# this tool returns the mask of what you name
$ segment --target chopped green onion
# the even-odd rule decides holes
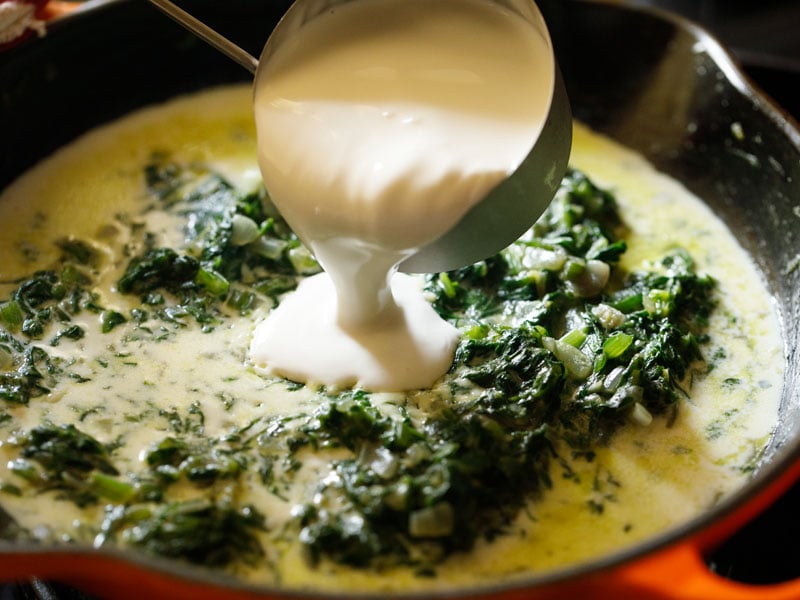
[[[449,276],[446,272],[439,273],[439,283],[443,290],[446,297],[451,298],[455,298],[457,291],[457,284],[453,282]]]
[[[18,458],[8,462],[7,467],[11,472],[25,480],[30,482],[34,482],[40,479],[40,473],[32,462],[23,458]]]
[[[569,373],[573,376],[580,379],[587,377],[592,371],[592,362],[590,358],[578,349],[566,343],[549,337],[546,337],[541,340],[545,348],[553,353],[564,365]]]
[[[673,298],[668,290],[652,289],[642,298],[643,308],[651,315],[659,317],[666,317],[671,313],[673,306]]]
[[[603,348],[604,354],[609,358],[618,358],[630,347],[633,342],[633,336],[622,332],[615,332],[604,341]]]
[[[114,502],[125,503],[133,499],[136,494],[135,486],[99,472],[94,472],[91,477],[91,485],[94,492],[99,496]]]
[[[625,314],[628,314],[643,309],[643,301],[641,293],[634,293],[623,298],[613,304],[613,307]]]
[[[289,260],[293,267],[295,272],[302,275],[308,275],[316,273],[320,271],[320,266],[308,249],[304,246],[299,246],[289,250],[288,255]]]
[[[198,271],[195,278],[195,282],[205,288],[210,293],[217,296],[222,296],[227,293],[230,285],[227,279],[212,269],[208,269],[201,267]]]
[[[583,274],[586,270],[586,262],[579,258],[572,257],[566,261],[563,269],[562,276],[568,280],[573,280]]]
[[[561,337],[559,341],[560,341],[576,348],[580,348],[580,347],[587,338],[587,334],[581,329],[574,329]]]

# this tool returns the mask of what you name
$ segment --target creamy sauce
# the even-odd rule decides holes
[[[342,455],[342,449],[306,456],[293,484],[277,495],[264,486],[255,471],[248,471],[241,486],[229,491],[268,514],[270,528],[259,535],[267,557],[255,567],[238,567],[233,574],[252,582],[288,588],[373,592],[476,588],[497,581],[577,564],[623,549],[698,515],[741,486],[775,426],[782,374],[782,346],[771,301],[753,264],[717,218],[703,204],[675,182],[659,174],[639,156],[577,125],[572,162],[617,193],[628,226],[626,266],[635,267],[677,245],[688,248],[701,269],[721,282],[720,305],[712,323],[709,356],[725,350],[709,375],[695,378],[673,424],[660,417],[647,426],[632,424],[619,432],[591,463],[575,461],[576,478],[564,478],[560,465],[553,465],[553,487],[531,503],[505,535],[453,556],[437,567],[436,577],[419,577],[413,570],[399,568],[377,572],[345,568],[324,562],[316,568],[304,561],[299,543],[280,534],[294,506],[312,494],[318,482],[331,475],[326,458]],[[101,335],[96,314],[82,313],[77,320],[88,332],[83,339],[43,348],[74,361],[73,369],[92,381],[60,384],[26,406],[4,406],[11,419],[0,423],[0,483],[21,485],[6,463],[15,457],[14,434],[46,421],[73,424],[104,443],[115,443],[114,460],[122,472],[141,470],[143,450],[172,432],[161,411],[187,415],[194,402],[203,409],[205,435],[212,439],[264,415],[289,416],[313,409],[318,399],[310,388],[295,390],[283,381],[259,375],[248,363],[245,352],[256,322],[271,313],[271,304],[265,301],[246,319],[233,314],[211,333],[190,324],[166,328],[160,341],[140,336],[128,325]],[[68,235],[94,238],[110,258],[99,269],[97,290],[105,306],[122,310],[137,303],[113,291],[126,261],[122,252],[130,240],[114,215],[124,213],[155,233],[157,245],[180,242],[179,224],[148,208],[140,176],[152,150],[169,150],[178,161],[210,161],[241,188],[250,188],[257,175],[250,89],[237,87],[212,91],[137,113],[87,135],[26,174],[0,196],[0,221],[6,225],[0,243],[0,283],[51,265],[54,258],[53,241]],[[94,545],[105,511],[102,503],[81,508],[52,494],[25,489],[21,496],[1,494],[2,506],[44,542]],[[437,388],[408,394],[375,394],[372,401],[390,413],[402,405],[416,411],[445,391]],[[193,497],[199,491],[183,483],[169,489],[168,500]],[[588,499],[604,505],[602,513],[589,509]],[[0,298],[14,285],[0,285]]]
[[[347,3],[311,20],[261,62],[255,100],[259,161],[268,191],[288,223],[313,252],[327,273],[304,285],[257,329],[250,352],[254,361],[295,380],[395,391],[430,387],[450,366],[458,332],[432,312],[416,287],[395,273],[398,263],[448,231],[478,201],[521,163],[541,130],[549,107],[554,81],[553,61],[546,40],[535,26],[504,6],[473,0],[374,0]]]

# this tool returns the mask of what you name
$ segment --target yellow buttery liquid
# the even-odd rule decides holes
[[[578,126],[572,163],[617,194],[629,232],[626,266],[634,267],[676,245],[687,247],[700,269],[719,280],[721,303],[712,323],[710,354],[723,347],[726,353],[711,373],[694,381],[674,423],[658,417],[648,426],[629,424],[589,463],[575,462],[578,481],[563,478],[559,466],[553,466],[553,488],[535,499],[504,536],[446,560],[431,579],[400,568],[379,573],[329,565],[309,566],[296,543],[279,535],[292,510],[330,471],[323,454],[304,461],[303,470],[282,498],[270,493],[253,473],[236,493],[269,516],[270,530],[260,534],[266,560],[252,568],[238,566],[234,574],[253,582],[290,588],[354,591],[410,591],[462,586],[470,589],[512,576],[539,573],[593,559],[634,544],[703,512],[747,481],[747,472],[774,428],[781,383],[782,345],[769,298],[752,263],[717,218],[677,183],[659,174],[635,154]],[[143,111],[89,134],[42,163],[0,195],[0,221],[5,225],[0,244],[0,283],[46,268],[55,258],[52,242],[66,235],[96,239],[111,257],[102,269],[97,290],[105,306],[123,310],[130,301],[113,290],[124,266],[124,233],[110,234],[115,214],[124,212],[159,232],[157,243],[173,243],[181,238],[176,224],[147,208],[140,172],[154,150],[168,150],[180,161],[209,161],[244,189],[258,179],[250,88],[237,87],[214,90]],[[281,381],[259,375],[245,357],[256,322],[270,314],[266,303],[249,318],[232,318],[209,334],[189,326],[155,344],[124,337],[125,327],[101,335],[96,315],[84,312],[76,321],[86,327],[87,337],[46,349],[72,359],[90,383],[59,385],[26,407],[6,407],[14,419],[0,424],[0,481],[19,484],[5,463],[14,456],[13,435],[47,420],[61,424],[72,423],[104,443],[121,442],[113,456],[121,471],[140,469],[142,450],[168,434],[158,410],[185,411],[197,401],[205,414],[205,435],[219,436],[264,414],[289,415],[312,408],[315,396],[304,390],[289,392]],[[50,494],[25,490],[22,496],[0,495],[3,507],[44,542],[92,545],[103,517],[102,504],[79,508]],[[169,490],[170,499],[184,498],[195,492],[180,484]],[[400,394],[373,395],[373,401],[390,407]],[[589,500],[603,504],[603,512],[591,510]],[[424,407],[425,391],[412,398]],[[2,297],[14,284],[0,284]],[[733,377],[742,381],[733,388],[726,382]]]

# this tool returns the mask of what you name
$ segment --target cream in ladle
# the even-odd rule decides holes
[[[270,196],[291,227],[313,252],[326,272],[303,281],[256,329],[250,349],[251,361],[274,373],[297,381],[389,391],[430,387],[450,366],[458,335],[454,327],[440,318],[423,297],[418,281],[396,271],[398,264],[454,227],[469,210],[520,166],[542,129],[549,110],[556,75],[551,48],[542,31],[501,3],[482,0],[356,0],[332,6],[304,23],[260,60],[255,93],[259,164]]]

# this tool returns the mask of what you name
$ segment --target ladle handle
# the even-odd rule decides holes
[[[194,34],[242,66],[254,75],[258,66],[258,60],[250,54],[196,18],[168,0],[148,0],[152,4],[168,16]]]

